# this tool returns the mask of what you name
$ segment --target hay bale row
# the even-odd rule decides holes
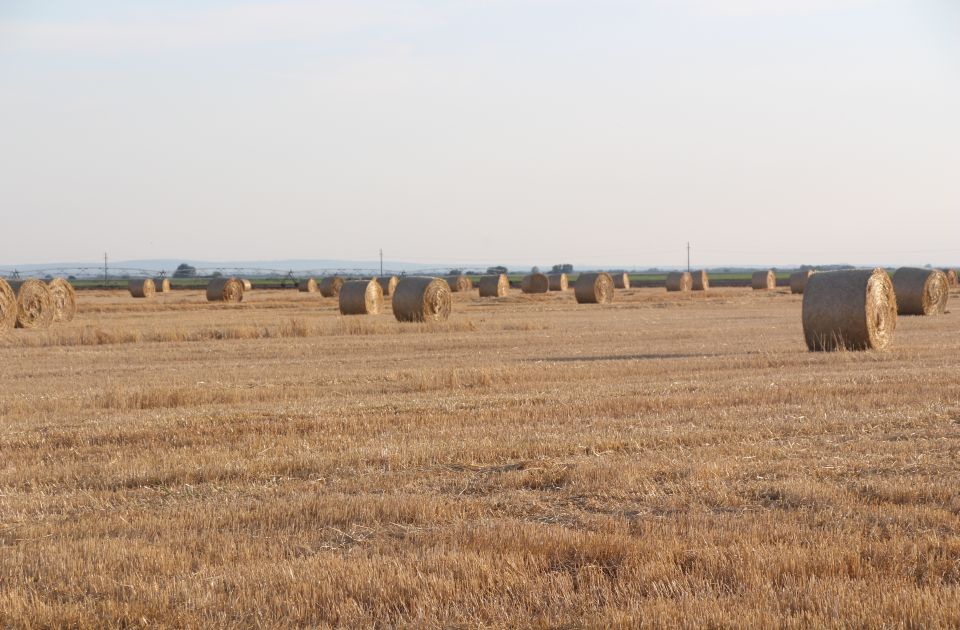
[[[550,289],[550,282],[548,277],[542,273],[532,273],[527,275],[522,279],[521,288],[522,292],[526,294],[536,294],[547,293]]]
[[[508,276],[504,274],[485,276],[481,277],[479,283],[479,293],[480,297],[503,297],[508,295],[510,287]]]
[[[452,292],[448,283],[444,279],[428,277],[410,276],[402,279],[397,285],[392,300],[394,316],[400,322],[426,322],[447,320],[452,308]]]
[[[376,279],[345,282],[340,289],[338,298],[340,314],[349,315],[379,314],[381,310],[383,301],[383,291],[379,283]]]
[[[133,298],[148,298],[153,296],[156,290],[154,279],[144,278],[142,279],[133,279],[128,281],[128,289]]]
[[[705,270],[699,270],[691,273],[691,277],[692,281],[691,288],[694,291],[705,291],[709,290],[709,276]]]
[[[773,270],[768,270],[766,271],[758,271],[753,273],[751,284],[753,290],[776,290],[776,276]]]
[[[465,292],[470,290],[473,288],[473,284],[469,277],[462,275],[456,275],[446,276],[445,280],[448,284],[452,292]]]
[[[613,302],[615,287],[614,280],[608,273],[602,272],[597,273],[588,273],[580,274],[574,287],[575,297],[577,302],[583,304],[605,304]]]
[[[566,291],[569,287],[569,279],[566,273],[548,274],[549,286],[549,291]]]
[[[899,315],[936,315],[945,313],[949,295],[949,285],[947,275],[939,270],[919,268],[900,268],[894,273],[892,281]]]
[[[206,289],[206,297],[208,301],[213,302],[239,303],[243,300],[244,292],[244,285],[241,279],[233,277],[219,277],[211,280]]]
[[[692,274],[688,272],[669,272],[665,283],[667,292],[686,292],[692,290],[693,282]]]
[[[341,289],[344,283],[344,279],[338,275],[324,277],[320,283],[319,290],[323,297],[338,297]]]
[[[808,278],[803,295],[802,322],[805,340],[809,350],[816,351],[884,349],[891,343],[897,322],[897,298],[893,283],[885,270],[877,268],[872,270],[851,270],[824,272],[813,274]]]
[[[376,279],[381,288],[383,296],[390,296],[392,295],[399,280],[398,276],[391,276],[387,277],[380,277]]]
[[[791,274],[790,279],[789,278],[791,293],[794,294],[803,294],[809,278],[814,272],[810,270],[800,271]]]

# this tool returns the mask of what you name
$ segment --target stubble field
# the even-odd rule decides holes
[[[703,626],[960,627],[960,323],[955,315],[900,319],[892,351],[809,354],[802,339],[799,296],[731,288],[678,296],[658,289],[620,290],[612,306],[576,305],[571,293],[486,299],[456,293],[452,319],[439,325],[399,324],[390,316],[342,318],[333,299],[287,291],[252,291],[238,307],[208,304],[200,291],[181,291],[136,301],[126,293],[83,291],[76,321],[44,332],[16,331],[0,339],[0,626],[319,627]]]

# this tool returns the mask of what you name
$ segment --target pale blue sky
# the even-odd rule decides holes
[[[381,246],[389,259],[430,262],[629,265],[681,265],[687,239],[693,242],[696,265],[825,263],[960,264],[960,1],[943,0],[365,0],[249,2],[0,0],[0,212],[4,235],[0,263],[28,263],[137,258],[246,259],[309,258],[373,259]]]

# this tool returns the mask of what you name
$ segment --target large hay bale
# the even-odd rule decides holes
[[[807,346],[812,351],[883,349],[891,344],[897,321],[897,299],[891,279],[885,270],[878,268],[871,270],[851,270],[820,272],[809,276],[804,290],[802,306],[802,325]]]
[[[145,279],[140,279],[130,280],[128,283],[128,288],[133,298],[148,298],[153,296],[156,290],[154,280],[147,278]]]
[[[774,290],[776,287],[776,276],[773,270],[768,270],[766,271],[758,271],[753,273],[751,284],[753,290]]]
[[[548,275],[549,285],[549,291],[566,291],[569,287],[569,280],[566,273],[555,273]]]
[[[392,301],[393,312],[398,321],[407,322],[441,321],[448,319],[452,306],[452,293],[449,285],[444,279],[431,277],[409,276],[400,280],[396,287]]]
[[[613,278],[607,273],[603,272],[597,273],[586,273],[580,274],[575,284],[574,289],[576,302],[590,304],[596,303],[601,304],[611,303],[614,298],[615,287]]]
[[[17,297],[16,293],[4,279],[0,278],[0,334],[13,328],[16,324],[18,309]]]
[[[691,290],[693,285],[693,276],[688,272],[671,272],[667,274],[665,284],[667,292],[686,292]]]
[[[339,291],[339,309],[342,315],[357,315],[370,314],[375,315],[380,313],[383,301],[383,291],[376,279],[345,282]]]
[[[166,277],[158,277],[153,279],[154,284],[156,292],[161,293],[166,293],[172,290],[170,279]]]
[[[242,301],[244,294],[244,288],[243,283],[240,279],[233,277],[219,277],[211,280],[207,286],[206,295],[208,301],[215,302],[219,302],[238,303]]]
[[[252,283],[249,279],[245,278],[243,278],[239,280],[241,280],[245,292],[250,291],[254,288],[253,287]]]
[[[48,283],[51,293],[53,312],[53,322],[58,323],[68,322],[73,320],[77,311],[77,301],[76,292],[73,286],[66,279],[60,278],[55,278]]]
[[[709,290],[709,278],[707,272],[704,270],[699,270],[697,271],[691,272],[691,277],[692,281],[691,288],[694,291],[705,291]]]
[[[550,284],[549,279],[544,273],[532,273],[523,277],[521,284],[522,293],[533,294],[548,293]]]
[[[338,275],[333,276],[327,276],[322,279],[319,288],[320,292],[323,297],[338,297],[345,280]]]
[[[615,289],[630,289],[630,282],[629,275],[625,272],[618,272],[609,274],[613,280]]]
[[[307,277],[299,280],[297,284],[298,290],[299,292],[316,293],[318,290],[318,285],[316,281],[313,277]]]
[[[452,292],[465,292],[470,290],[473,288],[473,284],[469,277],[462,275],[452,275],[444,277]]]
[[[946,274],[939,270],[918,268],[904,268],[897,269],[892,278],[899,315],[937,315],[945,312],[949,296],[949,286]]]
[[[946,274],[949,286],[954,287],[960,286],[960,278],[959,278],[956,270],[951,268],[944,270],[945,275]]]
[[[48,285],[40,280],[29,279],[24,281],[10,282],[10,288],[17,293],[17,310],[16,327],[24,329],[36,329],[49,327],[53,320],[54,316],[53,298],[52,293]]]
[[[510,285],[508,276],[504,274],[485,276],[481,277],[479,283],[479,293],[480,297],[501,297],[505,296],[509,293]]]
[[[814,272],[810,270],[803,271],[799,271],[791,274],[789,279],[791,292],[793,294],[803,294],[809,278]]]
[[[400,279],[396,276],[389,276],[387,277],[380,277],[376,279],[381,288],[383,296],[391,296],[394,292],[396,286]]]

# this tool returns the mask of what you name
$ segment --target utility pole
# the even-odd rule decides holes
[[[380,277],[384,276],[383,275],[383,252],[382,247],[379,251],[380,261]]]
[[[108,256],[106,252],[104,254],[104,289],[108,289]]]
[[[690,244],[691,243],[687,242],[687,271],[689,272],[691,271],[690,264]]]

